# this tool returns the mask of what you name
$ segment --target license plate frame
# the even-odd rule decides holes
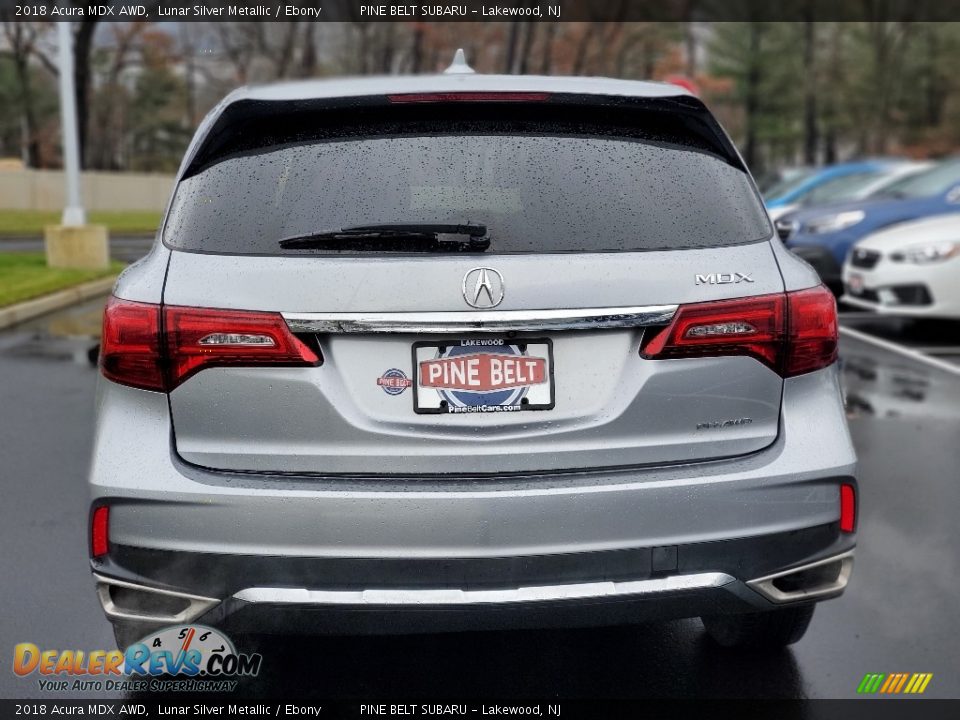
[[[450,415],[459,414],[498,414],[518,412],[553,410],[555,406],[555,364],[552,339],[543,337],[518,339],[492,336],[447,338],[414,342],[411,347],[412,361],[412,385],[413,409],[416,414]],[[421,383],[421,363],[455,357],[459,355],[507,355],[512,358],[526,357],[544,360],[543,381],[530,384],[483,391],[450,388],[424,387]],[[510,348],[510,352],[496,352],[494,348]],[[456,354],[444,354],[446,350],[456,348]],[[495,402],[505,397],[508,403]]]
[[[847,279],[847,286],[852,295],[862,295],[865,289],[865,279],[860,273],[850,273]]]

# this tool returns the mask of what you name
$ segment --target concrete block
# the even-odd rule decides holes
[[[45,248],[48,267],[63,268],[104,269],[109,266],[109,249],[107,226],[99,225],[69,226],[45,226]]]

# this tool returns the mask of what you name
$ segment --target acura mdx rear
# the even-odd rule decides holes
[[[803,635],[817,601],[841,594],[851,573],[856,517],[855,461],[838,386],[836,305],[813,271],[778,242],[741,156],[701,102],[676,86],[600,79],[451,75],[316,81],[238,90],[216,107],[201,125],[184,159],[159,237],[149,255],[122,274],[104,313],[95,444],[91,469],[90,552],[99,597],[122,647],[162,625],[198,622],[239,632],[375,633],[613,624],[699,616],[712,637],[723,645],[783,645]]]

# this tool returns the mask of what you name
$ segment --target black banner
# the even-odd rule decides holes
[[[957,718],[960,700],[799,700],[722,700],[704,701],[682,700],[564,700],[476,701],[454,700],[440,701],[380,700],[362,701],[284,700],[278,701],[230,699],[219,700],[186,695],[164,699],[96,700],[0,700],[0,718],[82,716],[141,718],[174,717],[249,718],[449,718],[464,717],[488,720],[503,718],[563,718],[567,720],[581,718],[639,718],[655,720],[706,715],[712,720],[770,718],[781,720],[880,720]]]
[[[960,21],[960,0],[544,0],[540,2],[525,0],[459,0],[455,2],[390,2],[374,0],[0,0],[0,13],[6,21],[78,21],[94,19],[106,22],[155,21],[197,22],[235,21],[398,22],[446,21],[467,22],[498,21],[550,22],[705,21],[866,21],[930,22]]]

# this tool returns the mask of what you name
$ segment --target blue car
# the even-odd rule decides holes
[[[849,180],[866,179],[882,175],[903,164],[903,160],[875,159],[854,162],[842,163],[814,170],[808,169],[769,188],[764,194],[764,201],[770,215],[775,220],[787,213],[798,209],[808,204],[808,200],[821,188]]]
[[[960,212],[960,159],[951,159],[940,163],[929,170],[907,177],[865,200],[801,210],[784,216],[776,222],[777,232],[790,249],[813,266],[827,285],[838,295],[842,290],[841,269],[847,254],[855,243],[874,231],[903,222],[933,215]]]

